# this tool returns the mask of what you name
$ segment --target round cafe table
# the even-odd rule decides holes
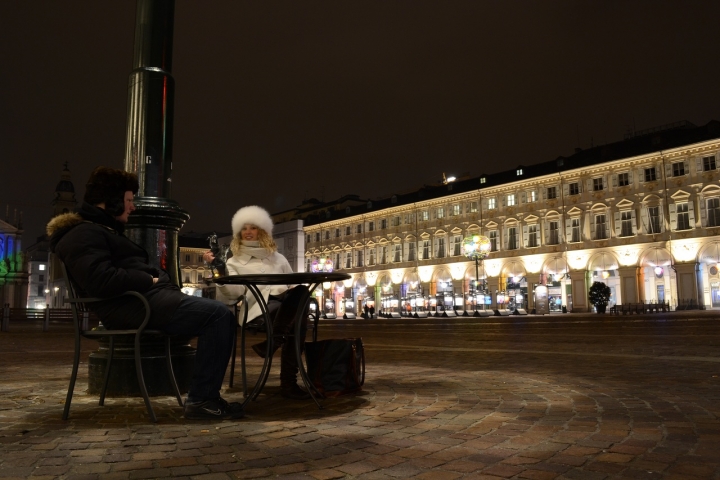
[[[351,278],[349,274],[333,272],[329,273],[319,273],[301,272],[299,273],[277,274],[254,274],[225,276],[214,279],[213,282],[220,285],[243,285],[253,294],[265,318],[265,326],[267,338],[267,350],[264,363],[257,381],[251,392],[247,397],[243,405],[251,400],[255,400],[263,388],[269,375],[274,351],[274,339],[272,329],[272,320],[269,315],[267,303],[258,287],[264,285],[293,285],[304,284],[308,285],[308,293],[300,302],[301,308],[296,312],[294,320],[294,331],[295,351],[300,375],[307,390],[319,408],[322,408],[318,400],[322,396],[309,379],[301,354],[304,340],[301,336],[302,316],[310,302],[310,296],[321,283],[342,281]],[[243,364],[243,380],[245,383],[244,350],[244,340],[241,349],[241,360]],[[245,330],[245,321],[241,327]]]

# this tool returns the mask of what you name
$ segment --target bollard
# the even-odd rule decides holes
[[[86,311],[84,311],[83,314],[81,328],[81,330],[88,330],[89,320],[89,313]]]
[[[49,322],[50,312],[49,305],[46,305],[45,313],[44,315],[43,332],[47,332],[49,328]]]
[[[8,332],[9,330],[9,317],[10,315],[9,304],[5,304],[3,307],[3,313],[2,322],[0,330],[4,332]]]

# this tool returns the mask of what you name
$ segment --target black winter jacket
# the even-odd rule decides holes
[[[70,275],[84,295],[102,298],[115,296],[129,290],[139,291],[148,301],[152,311],[149,325],[154,328],[161,328],[169,323],[173,314],[184,296],[179,287],[173,284],[166,272],[152,267],[148,262],[148,254],[144,249],[123,235],[123,225],[100,208],[84,203],[78,212],[59,215],[51,220],[47,227],[51,249],[65,265]],[[141,322],[142,302],[129,296],[95,304],[94,309],[106,327],[112,329],[136,328]],[[153,277],[160,279],[153,285]]]

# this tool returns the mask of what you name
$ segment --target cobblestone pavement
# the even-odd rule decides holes
[[[0,478],[134,479],[151,478],[231,479],[275,477],[289,478],[566,479],[720,479],[720,324],[717,312],[675,312],[667,314],[619,317],[573,314],[538,317],[324,321],[319,331],[320,338],[363,336],[367,360],[367,378],[363,394],[326,400],[321,411],[310,401],[290,401],[278,396],[277,371],[258,400],[247,407],[247,419],[206,423],[184,420],[172,397],[153,398],[159,423],[150,423],[141,398],[108,399],[104,408],[97,405],[97,397],[85,395],[88,369],[82,366],[69,421],[60,420],[71,364],[71,331],[55,324],[44,334],[39,325],[11,325],[11,331],[0,336]],[[241,400],[241,391],[232,390],[222,393],[229,400]]]

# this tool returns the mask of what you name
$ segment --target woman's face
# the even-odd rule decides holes
[[[254,225],[249,224],[245,224],[242,228],[240,234],[242,240],[247,241],[258,241],[258,227]]]

